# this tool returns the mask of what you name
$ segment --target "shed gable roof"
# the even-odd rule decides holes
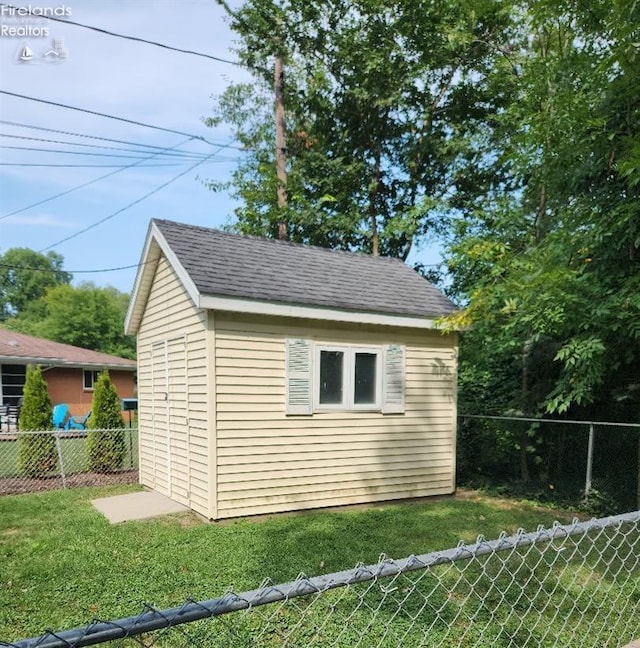
[[[157,257],[158,251],[153,244],[155,240],[173,266],[197,307],[214,307],[207,297],[226,298],[236,303],[258,302],[264,304],[296,306],[414,318],[435,318],[456,310],[455,305],[426,280],[400,260],[310,246],[283,241],[228,233],[213,229],[154,219],[151,223],[141,267],[149,273],[156,266],[148,261]],[[135,312],[147,299],[138,293],[149,285],[149,276],[138,274],[127,321],[127,328],[130,333],[137,329]],[[254,309],[246,312],[260,312]]]
[[[0,328],[0,361],[7,363],[34,363],[58,366],[89,367],[116,369],[121,369],[127,371],[133,371],[137,368],[135,361],[66,344],[60,343],[7,330]]]

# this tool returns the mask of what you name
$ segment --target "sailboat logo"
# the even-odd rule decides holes
[[[68,51],[65,46],[64,38],[54,38],[52,42],[52,46],[37,53],[32,49],[27,41],[22,42],[16,54],[16,61],[21,64],[24,63],[34,64],[51,63],[59,63],[65,61],[68,56]]]
[[[34,59],[35,57],[33,50],[29,47],[28,43],[24,42],[20,46],[17,57],[19,61],[28,62]]]

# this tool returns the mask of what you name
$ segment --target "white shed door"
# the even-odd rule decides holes
[[[190,505],[189,442],[188,415],[187,402],[188,404],[186,357],[186,343],[185,336],[166,340],[168,397],[167,401],[169,472],[169,495],[174,499],[186,505]]]
[[[183,336],[152,343],[152,372],[153,444],[154,488],[160,492],[188,505],[189,501],[189,465],[187,393],[186,350],[185,338]]]
[[[153,464],[153,484],[154,488],[165,495],[169,495],[169,458],[167,438],[168,424],[168,393],[166,340],[152,343],[152,395],[151,402],[152,408],[151,445]]]

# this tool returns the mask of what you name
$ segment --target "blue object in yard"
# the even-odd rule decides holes
[[[53,420],[53,427],[56,429],[66,429],[67,418],[69,414],[69,406],[65,403],[54,405],[52,418]]]
[[[85,430],[87,422],[91,414],[91,410],[84,416],[71,416],[67,421],[65,427],[66,430]]]

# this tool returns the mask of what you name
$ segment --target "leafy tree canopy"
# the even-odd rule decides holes
[[[452,290],[467,307],[456,321],[474,325],[473,339],[486,350],[472,355],[475,368],[488,367],[499,355],[507,365],[520,367],[520,381],[512,381],[511,407],[518,412],[566,412],[570,409],[596,407],[600,416],[630,417],[640,398],[640,89],[637,72],[640,61],[640,6],[625,2],[592,2],[587,11],[581,2],[566,0],[559,3],[542,0],[529,4],[517,31],[522,50],[512,55],[517,98],[497,118],[484,159],[493,178],[484,197],[454,202],[459,215],[449,237],[450,268],[453,276]]]
[[[79,286],[61,285],[49,289],[45,296],[25,309],[20,317],[5,322],[6,326],[22,332],[52,340],[128,358],[135,358],[135,338],[124,335],[123,324],[128,302],[128,296],[111,287],[101,288],[89,282],[83,282]]]
[[[0,255],[0,322],[14,316],[19,316],[30,304],[44,296],[49,288],[59,285],[69,284],[71,280],[71,275],[63,270],[63,257],[57,253],[52,251],[42,254],[26,248],[13,248]]]
[[[231,86],[219,99],[210,125],[228,122],[247,151],[230,184],[240,202],[235,227],[245,233],[276,236],[279,222],[287,220],[292,240],[348,249],[360,249],[405,258],[416,239],[444,235],[450,274],[449,293],[465,307],[451,325],[474,326],[463,344],[461,400],[476,398],[485,405],[493,394],[499,394],[501,409],[519,413],[587,411],[596,406],[600,416],[630,417],[640,401],[640,90],[640,4],[627,0],[536,0],[532,2],[446,0],[442,2],[363,0],[246,0],[236,11],[221,0],[239,37],[239,55],[255,72],[255,83]],[[285,61],[289,206],[284,210],[276,205],[272,76],[272,60],[277,54]]]
[[[216,112],[208,124],[229,123],[247,150],[246,160],[238,167],[231,184],[241,204],[236,211],[238,231],[275,237],[279,221],[287,220],[292,240],[348,249],[357,249],[406,258],[414,241],[437,233],[442,227],[444,198],[455,188],[460,160],[471,153],[469,135],[502,107],[508,92],[503,88],[487,86],[498,53],[494,43],[500,40],[509,19],[508,8],[492,0],[470,3],[456,1],[387,3],[380,0],[335,1],[305,0],[248,0],[236,12],[225,5],[240,39],[239,56],[256,71],[256,84],[231,86],[219,99]],[[286,210],[277,208],[273,137],[272,61],[276,53],[284,58],[286,70],[285,101],[287,118],[288,206]]]
[[[54,252],[49,252],[45,255],[29,249],[13,248],[0,257],[0,321],[3,327],[39,337],[128,358],[135,358],[135,339],[124,335],[123,324],[129,300],[128,295],[110,287],[100,288],[89,282],[82,283],[76,287],[70,285],[71,274],[63,270],[64,257]]]

